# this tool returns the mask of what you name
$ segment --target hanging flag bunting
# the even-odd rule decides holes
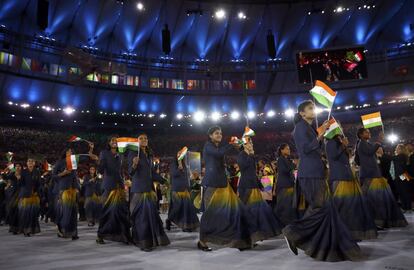
[[[117,138],[117,144],[119,152],[122,153],[126,152],[128,149],[132,151],[137,151],[138,153],[140,145],[139,144],[138,138],[126,137],[119,137],[121,138]]]
[[[382,120],[380,112],[377,112],[369,114],[365,115],[362,115],[361,117],[363,124],[364,128],[370,128],[378,126],[383,126]]]
[[[315,85],[310,91],[310,93],[319,103],[327,108],[331,108],[334,103],[335,98],[337,94],[337,93],[324,83],[322,81],[316,80]]]

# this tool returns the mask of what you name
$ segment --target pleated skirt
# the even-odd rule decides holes
[[[18,223],[19,227],[19,232],[26,234],[35,234],[40,232],[39,218],[40,208],[40,199],[37,193],[33,193],[30,197],[20,198],[18,205],[18,213],[19,219]]]
[[[127,205],[125,190],[121,188],[110,190],[106,190],[102,196],[102,209],[99,221],[98,237],[107,240],[127,243],[131,240],[130,233],[130,224],[128,216],[128,203]]]
[[[357,260],[361,259],[361,255],[359,247],[352,237],[348,229],[341,219],[330,196],[328,184],[325,179],[313,178],[299,178],[299,183],[306,201],[309,205],[305,215],[300,219],[294,221],[283,229],[283,234],[298,248],[304,250],[306,254],[316,260],[333,262],[347,260]]]
[[[274,214],[271,207],[263,198],[260,189],[256,188],[250,189],[239,189],[239,194],[241,201],[245,204],[246,208],[250,215],[249,224],[250,222],[250,231],[254,233],[251,236],[252,243],[275,237],[281,234],[282,224],[281,226],[280,222]]]
[[[276,196],[276,202],[273,206],[273,211],[281,223],[282,226],[284,227],[289,224],[295,220],[299,218],[298,213],[297,207],[295,207],[294,200],[294,187],[289,187],[287,188],[278,188],[276,191],[277,195]]]
[[[196,230],[199,226],[200,223],[197,214],[197,210],[194,205],[191,199],[189,191],[171,191],[171,197],[170,204],[168,214],[168,219],[175,224],[180,228],[184,230]]]
[[[203,200],[204,210],[200,224],[200,241],[237,248],[250,248],[252,245],[252,240],[251,236],[254,232],[250,228],[248,211],[234,192],[232,188],[229,186],[222,188],[207,187],[203,193]]]
[[[11,197],[9,202],[7,203],[6,208],[6,222],[9,226],[9,232],[14,233],[18,233],[19,231],[19,218],[18,211],[19,201],[18,194],[16,191]]]
[[[78,193],[77,189],[71,188],[59,192],[59,195],[57,209],[58,209],[56,221],[60,235],[64,238],[76,237],[78,233],[77,229],[78,211],[77,199]]]
[[[389,186],[385,178],[374,178],[370,179],[365,179],[362,188],[368,202],[368,205],[375,222],[377,226],[385,228],[394,227],[404,227],[408,225],[408,223],[403,214],[395,199]]]
[[[101,214],[102,208],[101,199],[97,194],[93,193],[92,196],[86,197],[85,198],[85,203],[84,203],[86,218],[89,223],[97,223],[99,220]]]
[[[130,207],[132,226],[132,238],[135,244],[136,245],[141,248],[152,248],[158,246],[165,246],[171,244],[163,228],[163,224],[158,212],[157,204],[158,202],[156,193],[152,190],[151,192],[137,193],[133,193],[131,198]]]
[[[347,181],[334,181],[332,185],[333,189],[333,198],[335,205],[342,220],[348,228],[354,240],[359,240],[375,239],[378,235],[375,223],[367,204],[365,197],[363,196],[361,188],[359,184],[356,180],[349,180]]]

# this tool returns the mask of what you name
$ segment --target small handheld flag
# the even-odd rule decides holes
[[[178,161],[183,160],[186,155],[188,151],[188,149],[186,146],[182,148],[178,153],[177,157]]]
[[[6,158],[8,162],[11,162],[12,159],[14,154],[13,152],[7,152],[6,154]]]
[[[119,152],[122,153],[126,152],[129,148],[129,150],[138,152],[139,150],[140,145],[139,144],[138,138],[124,137],[119,137],[121,138],[117,138],[117,144]]]
[[[247,126],[246,125],[244,133],[242,137],[246,137],[246,136],[250,137],[255,136],[255,132]]]
[[[76,170],[78,167],[79,159],[79,155],[67,155],[66,158],[66,166],[67,170]]]
[[[73,142],[82,141],[83,139],[77,136],[73,135],[68,139],[68,142]]]
[[[51,164],[49,164],[46,160],[43,164],[43,167],[44,171],[51,171],[53,168]]]
[[[324,137],[328,139],[331,139],[335,137],[336,135],[343,134],[343,132],[338,122],[332,117],[329,121],[328,124],[329,124],[328,128],[325,132]],[[317,130],[319,135],[321,132],[321,127],[320,126]]]
[[[243,139],[239,139],[235,136],[232,136],[230,142],[230,144],[234,144],[236,143],[240,145],[242,145],[246,143],[248,142],[246,141],[248,141],[246,137],[241,138]]]
[[[382,120],[380,112],[377,112],[369,114],[366,115],[362,115],[361,117],[363,124],[364,128],[370,128],[378,126],[383,126]]]
[[[337,93],[324,83],[322,81],[316,80],[315,85],[310,91],[310,93],[319,103],[327,108],[331,108],[334,103],[335,98],[337,94]]]

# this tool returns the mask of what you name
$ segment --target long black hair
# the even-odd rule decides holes
[[[107,136],[105,149],[107,150],[111,150],[111,146],[109,144],[113,137],[114,138],[118,138],[119,136],[115,134],[113,135],[112,135],[108,137]]]
[[[290,145],[286,143],[284,143],[280,145],[277,150],[277,156],[280,157],[282,156],[282,153],[281,153],[283,149],[284,149],[288,146]]]
[[[361,139],[362,134],[366,131],[366,128],[359,128],[357,132],[357,136],[360,141]]]
[[[153,151],[149,146],[149,144],[148,144],[145,149],[146,152],[148,157],[153,157]],[[147,136],[148,139],[148,134],[144,132],[139,132],[137,137],[139,137],[143,135]]]
[[[294,120],[294,124],[296,124],[302,120],[302,115],[301,117],[300,112],[304,112],[305,108],[310,105],[312,105],[315,103],[311,100],[305,100],[298,105],[296,115],[295,113]]]
[[[221,127],[216,125],[217,126],[214,126],[209,128],[207,133],[208,137],[208,139],[211,143],[211,140],[210,135],[211,135],[216,131],[221,130]]]

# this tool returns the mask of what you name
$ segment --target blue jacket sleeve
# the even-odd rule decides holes
[[[221,145],[218,148],[209,143],[207,143],[204,148],[205,154],[206,154],[217,157],[223,157],[225,154],[233,149],[233,146],[229,144]]]
[[[98,171],[100,174],[104,174],[104,173],[106,166],[106,161],[104,151],[102,151],[99,156]]]
[[[248,162],[250,157],[246,154],[244,153],[240,153],[237,158],[237,164],[238,164],[240,168],[244,168],[248,167],[249,162]]]
[[[128,173],[130,176],[134,175],[137,170],[139,164],[138,163],[136,168],[133,168],[133,160],[136,156],[137,158],[137,153],[132,151],[128,151],[128,158],[127,156],[128,164]]]
[[[295,141],[296,140],[299,142],[304,153],[307,154],[311,153],[311,152],[319,150],[321,146],[321,142],[317,139],[317,137],[312,135],[309,131],[307,127],[303,125],[297,126],[298,130],[295,133],[296,137]]]
[[[363,139],[360,143],[360,149],[364,154],[369,155],[374,155],[378,149],[379,147],[380,149],[381,145],[377,143],[375,144],[369,143],[371,142],[363,141]]]

